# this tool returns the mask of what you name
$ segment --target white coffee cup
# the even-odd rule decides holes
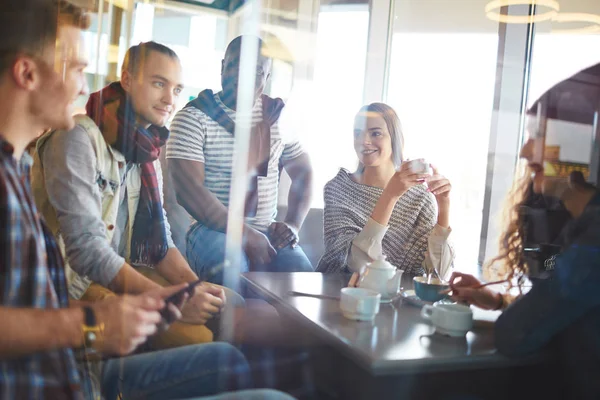
[[[409,167],[412,173],[419,174],[424,174],[431,173],[431,171],[430,164],[428,163],[423,159],[416,159],[408,161]]]
[[[372,321],[379,311],[380,305],[381,294],[372,290],[361,288],[346,287],[346,288],[341,289],[341,296],[340,307],[344,316],[349,319],[363,321]]]
[[[437,302],[432,305],[424,305],[421,311],[421,316],[430,321],[435,327],[437,332],[454,337],[460,337],[465,335],[473,327],[473,314],[471,309],[467,306],[459,304],[450,304]]]

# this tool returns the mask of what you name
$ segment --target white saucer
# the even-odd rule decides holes
[[[452,337],[463,337],[467,334],[468,330],[467,331],[463,330],[450,330],[435,326],[435,331],[440,334]]]
[[[411,305],[419,307],[422,307],[427,304],[431,305],[433,303],[422,300],[417,296],[414,290],[404,290],[402,291],[401,291],[400,295],[403,301]]]

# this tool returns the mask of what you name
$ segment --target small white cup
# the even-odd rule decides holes
[[[379,311],[380,305],[381,294],[372,290],[361,288],[346,287],[346,288],[341,289],[341,296],[340,307],[344,316],[349,319],[363,321],[372,321]]]
[[[416,159],[408,161],[409,167],[412,172],[416,174],[424,174],[431,173],[431,168],[429,163],[422,159]]]
[[[457,304],[447,304],[438,302],[433,305],[424,305],[421,311],[421,316],[431,322],[439,333],[454,337],[460,337],[465,335],[473,327],[473,315],[472,310],[468,306]]]

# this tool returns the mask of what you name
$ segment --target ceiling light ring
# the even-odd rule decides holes
[[[587,13],[559,13],[553,18],[553,22],[562,23],[579,22],[589,24],[583,27],[571,29],[552,29],[552,33],[561,34],[591,34],[600,32],[600,15]]]
[[[560,10],[560,6],[557,0],[491,0],[485,7],[486,16],[492,20],[503,23],[518,23],[523,24],[539,22],[552,20],[557,15]],[[502,14],[496,10],[506,6],[516,6],[519,5],[533,5],[545,7],[550,10],[539,14],[522,16]]]

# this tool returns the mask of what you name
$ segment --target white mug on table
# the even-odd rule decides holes
[[[464,336],[473,327],[473,314],[471,309],[467,306],[459,304],[451,304],[436,302],[433,306],[429,305],[424,305],[421,311],[421,316],[430,321],[435,327],[437,332],[451,336],[456,337]]]
[[[344,316],[349,319],[363,321],[372,321],[379,310],[381,294],[372,290],[361,288],[346,287],[346,288],[341,289],[341,294],[340,307]]]

